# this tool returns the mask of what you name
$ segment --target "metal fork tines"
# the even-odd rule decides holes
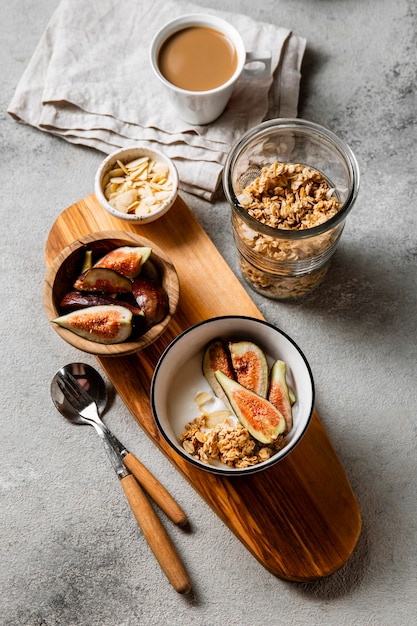
[[[60,388],[66,399],[79,414],[95,428],[102,439],[106,439],[113,449],[124,458],[128,453],[126,447],[121,443],[100,418],[97,404],[94,400],[81,384],[69,371],[64,374],[59,373],[57,381]]]
[[[116,472],[121,479],[130,473],[123,462],[123,456],[127,452],[124,447],[101,420],[98,411],[97,405],[95,401],[75,378],[71,373],[67,372],[65,375],[59,374],[57,380],[59,386],[67,401],[82,418],[84,422],[94,427],[101,439],[109,455]]]
[[[75,410],[81,413],[85,408],[92,404],[96,404],[94,400],[81,384],[69,371],[65,375],[60,372],[57,379],[58,384],[62,392],[67,399],[73,406]]]

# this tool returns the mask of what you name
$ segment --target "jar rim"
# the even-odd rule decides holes
[[[239,216],[251,227],[266,235],[276,238],[289,239],[299,239],[310,238],[324,233],[345,220],[355,201],[359,191],[360,177],[358,162],[350,146],[332,131],[314,122],[300,118],[277,118],[263,122],[247,131],[232,147],[227,157],[223,171],[223,187],[226,198],[236,211]],[[253,217],[240,205],[233,188],[231,177],[232,168],[242,150],[258,135],[263,137],[271,128],[279,128],[284,130],[299,129],[310,131],[318,137],[322,136],[334,146],[343,157],[350,174],[350,182],[348,194],[339,211],[333,216],[321,224],[310,228],[301,230],[281,229],[264,224]]]

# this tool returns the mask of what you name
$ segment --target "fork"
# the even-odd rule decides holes
[[[92,425],[102,440],[110,457],[132,511],[153,553],[171,584],[178,593],[188,593],[191,589],[191,582],[171,540],[163,525],[134,475],[128,471],[118,447],[123,447],[100,419],[96,404],[85,390],[80,391],[79,387],[83,388],[71,374],[58,372],[57,381],[59,387],[67,400],[77,412],[78,418],[68,418],[75,423]]]
[[[106,439],[121,457],[126,467],[135,477],[148,494],[154,501],[174,523],[183,527],[188,521],[185,513],[167,490],[145,466],[121,443],[100,418],[97,404],[76,378],[68,370],[63,374],[58,371],[57,380],[62,392],[74,409],[95,428],[105,444]]]

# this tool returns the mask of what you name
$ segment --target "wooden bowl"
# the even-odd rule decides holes
[[[52,326],[61,338],[74,347],[84,352],[99,356],[123,356],[134,353],[143,349],[151,344],[161,336],[168,326],[177,308],[179,297],[179,280],[176,270],[168,256],[156,245],[151,241],[145,238],[134,234],[121,231],[101,231],[81,237],[65,248],[54,260],[49,269],[45,280],[43,297],[45,312]],[[169,303],[169,312],[161,322],[147,330],[143,335],[122,343],[110,344],[103,344],[85,339],[68,330],[63,328],[51,322],[56,318],[64,313],[60,308],[59,304],[65,294],[72,290],[74,281],[80,273],[86,250],[92,250],[94,260],[103,256],[108,252],[120,246],[143,246],[152,248],[150,259],[156,267],[161,277],[161,282],[168,295]]]

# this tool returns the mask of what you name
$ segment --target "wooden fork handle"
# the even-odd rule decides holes
[[[168,517],[176,524],[180,526],[185,525],[188,521],[185,513],[166,489],[144,465],[130,452],[122,459],[128,469],[135,477],[153,500]]]
[[[191,589],[191,583],[187,573],[179,557],[173,544],[160,520],[138,482],[131,473],[120,480],[127,499],[137,521],[151,549],[168,579],[176,591],[181,594],[187,594]]]

